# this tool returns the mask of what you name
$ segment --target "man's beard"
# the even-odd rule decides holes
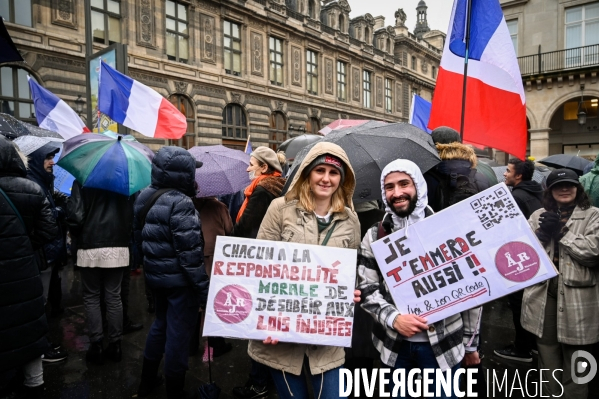
[[[411,197],[408,195],[401,195],[403,196],[391,198],[391,201],[387,200],[387,203],[389,207],[395,214],[401,218],[405,218],[412,214],[416,207],[418,199],[417,197]],[[402,198],[408,199],[409,203],[407,209],[402,211],[398,211],[393,204],[393,200],[400,199]]]

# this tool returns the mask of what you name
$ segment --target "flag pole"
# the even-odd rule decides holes
[[[464,133],[465,114],[466,108],[466,100],[467,80],[468,62],[469,54],[470,32],[471,19],[472,1],[474,0],[467,0],[466,30],[465,41],[465,56],[463,80],[462,108],[461,117],[460,137],[463,141]]]
[[[248,139],[247,137],[246,144],[244,150],[245,153],[247,153],[248,146],[250,142],[250,138],[251,136],[252,135],[248,134]]]

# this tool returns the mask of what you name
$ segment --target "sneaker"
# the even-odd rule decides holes
[[[493,351],[495,355],[506,359],[523,362],[528,362],[526,363],[532,362],[533,359],[530,353],[524,353],[520,352],[515,349],[514,345],[510,345],[502,349],[496,349]]]
[[[237,387],[233,388],[232,392],[235,397],[241,399],[250,399],[263,398],[267,396],[268,392],[267,386],[262,387],[255,385],[250,381],[248,381],[245,386],[241,387]]]
[[[52,363],[59,362],[64,360],[68,357],[68,353],[61,347],[52,345],[42,356],[42,361],[45,363]]]

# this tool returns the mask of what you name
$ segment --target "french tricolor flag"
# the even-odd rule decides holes
[[[428,126],[431,130],[440,126],[449,126],[459,131],[461,127],[462,99],[465,59],[468,63],[465,114],[463,137],[464,141],[496,148],[524,159],[526,150],[527,133],[525,95],[515,52],[505,20],[498,0],[455,0],[433,100],[430,120]],[[468,5],[471,1],[471,17],[469,49],[466,55],[466,33]]]
[[[28,76],[28,80],[36,113],[36,118],[39,126],[46,129],[53,131],[61,135],[65,140],[82,133],[90,132],[76,112],[62,100],[54,94],[40,85]]]
[[[107,115],[116,122],[121,124],[149,137],[169,139],[179,139],[187,132],[187,121],[185,116],[172,104],[156,91],[117,71],[102,61],[101,65],[98,100],[98,110]]]

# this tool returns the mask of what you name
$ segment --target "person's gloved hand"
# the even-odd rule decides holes
[[[560,219],[558,214],[554,212],[546,212],[541,213],[539,220],[540,226],[539,224],[539,228],[544,234],[550,235],[554,233],[558,229]]]

